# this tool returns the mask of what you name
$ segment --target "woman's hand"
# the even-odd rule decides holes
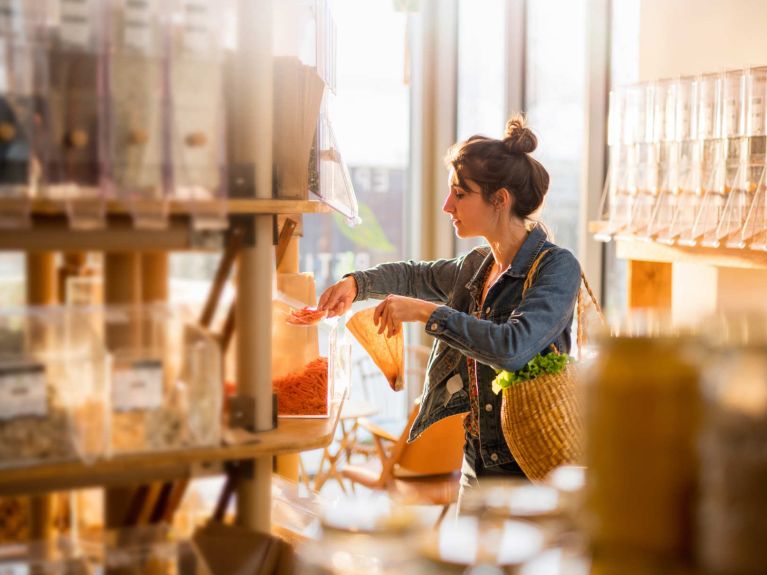
[[[402,323],[415,321],[426,322],[438,305],[427,301],[396,295],[388,295],[376,308],[374,314],[374,321],[378,328],[378,334],[383,333],[385,329],[387,337],[391,337],[399,333]]]
[[[323,292],[319,300],[318,307],[319,310],[326,310],[328,313],[327,317],[333,317],[343,315],[351,306],[357,294],[357,286],[356,281],[352,275],[347,277],[332,285]]]

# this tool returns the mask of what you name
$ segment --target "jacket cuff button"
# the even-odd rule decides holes
[[[438,327],[438,324],[435,322],[433,322],[430,327],[430,328],[432,331],[436,331]]]

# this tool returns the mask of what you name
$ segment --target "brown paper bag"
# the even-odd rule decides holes
[[[346,325],[347,329],[354,335],[386,377],[391,388],[396,391],[400,391],[404,385],[404,341],[401,329],[397,335],[390,338],[386,337],[385,333],[379,334],[378,329],[373,320],[375,308],[371,307],[355,313]]]

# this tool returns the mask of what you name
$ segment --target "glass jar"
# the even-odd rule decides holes
[[[652,561],[687,561],[691,556],[691,512],[696,474],[695,434],[699,417],[699,365],[697,340],[691,337],[672,334],[665,327],[659,330],[648,324],[625,334],[602,339],[598,346],[598,352],[585,375],[587,452],[586,457],[588,472],[584,494],[584,527],[595,557],[610,555],[640,556]]]
[[[719,340],[713,359],[704,376],[703,396],[704,402],[700,445],[699,503],[698,507],[697,538],[698,561],[707,573],[731,573],[740,575],[763,573],[767,559],[767,422],[767,320],[762,314],[727,319],[717,332]]]

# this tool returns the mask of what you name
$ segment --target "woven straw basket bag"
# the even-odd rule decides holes
[[[534,481],[542,480],[555,468],[561,465],[577,463],[582,455],[582,426],[577,389],[577,366],[570,361],[564,370],[556,374],[543,374],[531,380],[515,384],[502,390],[501,423],[504,438],[515,459],[528,478]],[[579,289],[576,309],[578,354],[585,343],[583,328],[583,289]],[[532,265],[523,287],[523,295],[532,284],[538,266],[548,249],[539,255]],[[582,271],[581,281],[600,318],[604,322],[601,310]]]

